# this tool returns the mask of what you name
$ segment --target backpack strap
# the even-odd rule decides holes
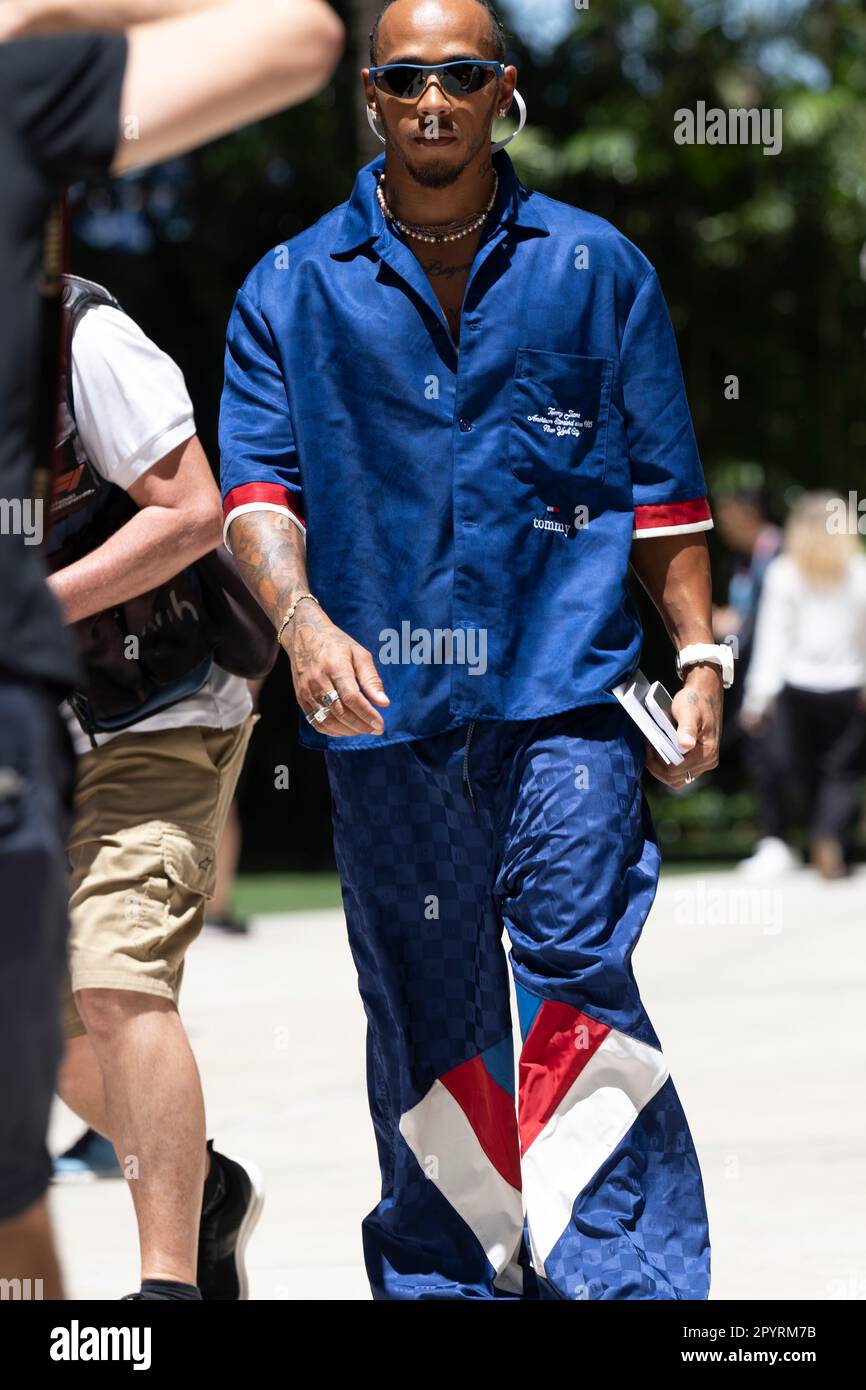
[[[57,437],[62,396],[64,331],[62,310],[63,272],[68,261],[68,216],[65,196],[61,196],[50,210],[44,232],[40,294],[42,298],[42,316],[39,355],[38,386],[33,396],[33,436],[36,447],[34,472],[31,485],[34,498],[47,512],[42,545],[47,543],[51,525],[50,506],[54,481],[60,462]]]
[[[61,377],[66,404],[73,421],[75,416],[72,370],[72,339],[81,320],[88,311],[99,306],[113,307],[123,312],[120,302],[104,287],[95,282],[65,273],[62,278],[63,286],[62,294],[63,328]]]

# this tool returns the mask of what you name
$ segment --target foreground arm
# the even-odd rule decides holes
[[[708,548],[703,533],[639,539],[633,546],[631,560],[634,569],[661,616],[677,651],[692,643],[713,643],[712,620],[712,591]],[[673,787],[683,786],[688,772],[694,778],[718,765],[722,721],[723,687],[721,672],[716,665],[704,663],[688,668],[682,689],[674,697],[673,708],[680,746],[690,750],[682,764],[672,767],[665,765],[651,746],[647,745],[647,766],[657,779]]]
[[[120,131],[112,172],[117,174],[177,155],[311,97],[327,83],[343,50],[344,26],[324,0],[124,0],[7,0],[0,7],[0,38],[14,38],[79,29],[127,30],[128,52],[120,108]]]
[[[380,734],[385,730],[382,716],[369,701],[385,707],[389,704],[371,654],[332,623],[318,604],[306,599],[300,602],[295,616],[283,632],[282,644],[290,659],[296,696],[303,711],[308,715],[320,705],[323,695],[333,688],[339,692],[340,699],[318,731],[334,737]],[[257,511],[236,516],[228,529],[232,553],[244,581],[277,629],[299,596],[308,593],[305,535],[287,516],[275,511]]]
[[[0,39],[16,39],[70,32],[116,31],[142,23],[213,7],[215,0],[6,0],[0,6]]]

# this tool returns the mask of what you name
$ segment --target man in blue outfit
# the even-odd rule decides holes
[[[390,0],[372,36],[372,67],[363,71],[370,117],[386,142],[385,156],[361,170],[350,201],[259,262],[238,294],[229,330],[220,436],[227,542],[290,655],[306,747],[327,749],[339,874],[368,1025],[368,1090],[382,1173],[382,1200],[363,1224],[365,1259],[375,1298],[705,1299],[709,1288],[708,1226],[700,1169],[684,1113],[632,974],[631,957],[656,892],[660,855],[639,782],[644,764],[674,787],[715,765],[729,652],[713,646],[706,531],[712,524],[670,320],[653,267],[610,223],[524,189],[490,131],[517,97],[499,23],[485,0]],[[626,589],[630,560],[663,616],[680,657],[684,684],[673,705],[687,760],[670,770],[648,749],[610,691],[638,665],[642,630]],[[523,1037],[516,1096],[503,929],[508,932]]]

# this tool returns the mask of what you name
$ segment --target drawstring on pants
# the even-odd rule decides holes
[[[463,781],[472,806],[473,812],[477,813],[477,808],[471,783],[469,773],[469,757],[470,747],[475,727],[475,721],[472,721],[468,727],[467,736],[464,750],[463,771]]]

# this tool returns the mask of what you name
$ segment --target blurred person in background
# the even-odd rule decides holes
[[[50,487],[64,246],[62,228],[52,210],[69,182],[119,173],[173,156],[311,96],[327,82],[342,49],[343,27],[324,0],[257,6],[223,0],[0,0],[0,325],[0,744],[0,897],[4,903],[0,958],[0,1278],[41,1277],[46,1298],[63,1297],[45,1196],[50,1174],[46,1129],[61,1047],[59,998],[66,939],[66,838],[73,780],[72,752],[57,703],[76,681],[78,665],[57,604],[46,586],[38,550]],[[69,29],[114,31],[69,35]]]
[[[207,906],[205,914],[205,925],[235,935],[248,935],[250,931],[249,919],[237,914],[233,907],[233,895],[243,846],[243,827],[240,809],[246,783],[246,764],[241,772],[235,796],[230,807],[225,826],[217,851],[215,891]],[[258,710],[264,680],[250,680],[248,684],[254,711]]]
[[[206,900],[216,892],[217,850],[255,719],[246,677],[264,675],[278,653],[270,625],[236,575],[231,606],[222,602],[231,562],[221,545],[220,497],[195,427],[192,405],[180,370],[99,285],[67,275],[64,292],[65,349],[59,437],[60,462],[52,491],[48,582],[78,636],[84,675],[64,709],[78,758],[73,824],[69,840],[71,927],[64,1018],[67,1045],[57,1088],[64,1102],[99,1134],[111,1138],[118,1158],[137,1157],[130,1187],[141,1237],[141,1288],[135,1298],[231,1300],[246,1297],[245,1246],[262,1206],[262,1182],[257,1172],[206,1145],[204,1100],[197,1066],[177,1007],[186,953],[203,926]],[[85,1156],[77,1144],[59,1172]]]
[[[781,529],[769,520],[765,501],[759,489],[739,488],[716,493],[713,500],[715,530],[734,556],[725,605],[715,607],[713,618],[715,635],[720,642],[736,636],[741,678],[753,644],[755,620],[762,586],[767,567],[779,552],[782,541]],[[736,697],[726,703],[726,715],[729,720]]]
[[[749,733],[762,733],[773,721],[789,783],[800,792],[809,827],[811,861],[824,878],[838,878],[848,873],[853,837],[863,796],[866,677],[866,560],[855,531],[835,526],[833,496],[828,492],[807,493],[794,507],[786,525],[783,552],[768,566],[759,607],[752,658],[747,674],[740,719]],[[786,797],[776,798],[778,818],[771,833],[784,843],[792,821]]]
[[[716,640],[731,642],[737,654],[738,678],[726,703],[726,718],[721,747],[721,759],[739,758],[755,794],[760,835],[754,854],[740,865],[741,871],[754,878],[769,877],[797,866],[796,856],[776,831],[782,811],[780,800],[786,794],[772,725],[763,732],[749,732],[739,720],[744,678],[752,655],[756,618],[766,569],[778,553],[782,543],[782,530],[769,520],[765,498],[758,487],[740,487],[720,491],[714,498],[714,518],[719,536],[733,555],[726,605],[713,607],[713,627]]]

